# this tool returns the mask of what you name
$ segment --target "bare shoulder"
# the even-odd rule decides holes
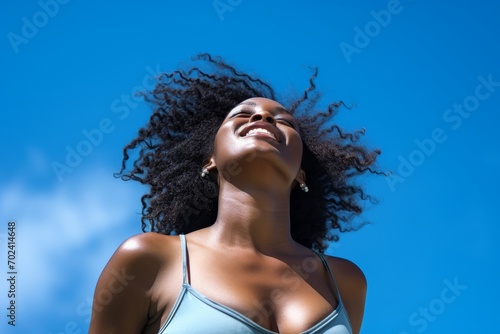
[[[125,268],[138,274],[138,282],[145,281],[150,281],[153,276],[157,274],[161,267],[167,266],[175,256],[178,256],[177,251],[179,242],[177,237],[163,235],[152,232],[148,232],[130,237],[121,244],[112,256],[103,272],[103,275],[108,269],[115,270],[121,268]]]
[[[133,236],[124,241],[118,248],[113,256],[121,258],[125,260],[134,262],[143,260],[163,262],[168,261],[169,257],[177,252],[172,251],[178,247],[178,237],[168,236],[152,232],[148,232]]]
[[[349,260],[343,258],[331,256],[326,255],[325,257],[334,275],[336,280],[350,282],[360,288],[364,286],[366,289],[367,283],[366,277],[363,272],[356,264]]]
[[[364,313],[365,304],[367,289],[367,280],[362,270],[354,263],[346,259],[330,256],[326,256],[326,258],[336,281],[338,289],[352,326],[353,333],[359,333]]]
[[[89,333],[139,333],[146,325],[148,320],[151,301],[151,292],[154,288],[159,272],[169,266],[179,252],[173,250],[179,243],[177,237],[163,235],[155,233],[144,233],[132,237],[124,241],[114,253],[101,273],[95,289]]]

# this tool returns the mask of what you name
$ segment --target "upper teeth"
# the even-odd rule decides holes
[[[251,135],[255,133],[264,133],[269,135],[276,139],[276,136],[275,138],[274,134],[267,130],[262,128],[255,128],[248,131],[249,132],[245,135],[247,136]]]

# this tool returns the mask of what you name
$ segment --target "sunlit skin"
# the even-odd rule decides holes
[[[307,174],[301,169],[302,143],[296,122],[283,106],[271,99],[253,98],[243,102],[230,111],[216,134],[214,152],[206,167],[219,183],[218,217],[212,226],[187,234],[190,284],[202,294],[245,315],[267,329],[281,333],[300,333],[310,328],[331,313],[338,305],[337,293],[325,268],[316,254],[293,240],[290,233],[290,191],[307,180]],[[172,309],[180,291],[182,282],[182,263],[179,238],[155,233],[145,233],[131,238],[122,244],[113,256],[104,270],[97,285],[90,333],[157,333]],[[327,256],[351,323],[353,333],[359,333],[363,315],[366,291],[366,281],[364,275],[356,265],[344,259]],[[116,272],[124,272],[133,278],[104,305],[102,295],[116,279]],[[270,131],[255,130],[249,135],[244,135],[253,127]]]

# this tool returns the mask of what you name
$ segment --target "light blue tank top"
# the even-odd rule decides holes
[[[181,246],[182,250],[183,272],[183,282],[181,291],[170,314],[158,333],[161,334],[175,334],[179,333],[190,334],[277,334],[261,326],[249,318],[238,312],[230,308],[211,300],[198,292],[191,286],[187,280],[187,249],[185,235],[180,235]],[[352,334],[352,330],[339,293],[338,298],[339,303],[336,309],[322,320],[311,328],[301,334]],[[317,252],[330,275],[335,284],[335,281],[328,265],[322,254]]]

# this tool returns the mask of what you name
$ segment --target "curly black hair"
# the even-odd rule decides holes
[[[200,177],[201,170],[211,157],[216,133],[229,111],[242,101],[254,97],[263,97],[275,100],[275,93],[270,85],[252,75],[239,71],[221,59],[207,54],[201,54],[193,58],[196,66],[161,74],[153,90],[142,94],[146,101],[153,105],[154,110],[147,124],[139,130],[138,135],[123,150],[122,169],[115,175],[125,180],[135,180],[149,186],[149,193],[142,195],[142,229],[165,234],[184,234],[213,224],[217,215],[218,186],[215,178]],[[354,180],[356,176],[368,172],[380,174],[373,166],[381,150],[369,150],[357,142],[365,129],[351,133],[343,131],[340,127],[328,123],[341,106],[347,107],[341,102],[331,103],[321,111],[314,110],[321,95],[316,92],[314,80],[317,75],[317,69],[313,69],[309,87],[298,97],[281,102],[296,118],[303,143],[302,169],[306,172],[309,192],[305,193],[297,187],[291,192],[291,233],[295,242],[324,253],[329,241],[338,240],[338,232],[355,230],[365,223],[353,224],[352,219],[363,211],[361,202],[371,199]],[[127,163],[132,152],[137,153],[132,169],[127,171]]]

